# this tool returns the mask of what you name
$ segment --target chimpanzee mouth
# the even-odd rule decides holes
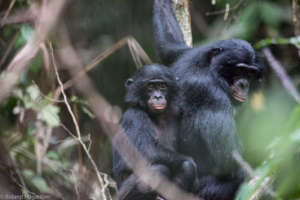
[[[233,92],[232,96],[235,100],[241,103],[245,102],[247,100],[247,96],[246,95],[244,96],[238,95],[234,93]]]
[[[231,97],[236,101],[240,103],[242,103],[246,101],[248,97],[248,92],[246,92],[242,90],[241,89],[241,88],[235,85],[232,85],[231,88]]]
[[[164,110],[166,106],[164,105],[153,105],[154,110]]]

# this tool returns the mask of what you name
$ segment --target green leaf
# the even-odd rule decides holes
[[[42,66],[43,60],[41,53],[37,54],[33,60],[32,58],[32,62],[31,60],[29,67],[29,70],[32,72],[36,75],[38,75],[38,74],[40,71]]]
[[[291,140],[296,142],[300,142],[300,129],[298,129],[293,133],[291,135]]]
[[[16,97],[22,100],[24,98],[23,91],[20,89],[15,89],[17,90],[13,90],[15,91],[13,92]]]
[[[21,34],[24,40],[27,41],[28,41],[33,38],[34,34],[34,31],[31,26],[27,25],[23,25],[21,28]]]
[[[30,179],[34,176],[34,172],[33,171],[29,169],[25,169],[24,171],[23,169],[23,174],[25,178]]]
[[[59,157],[57,153],[53,151],[48,151],[47,156],[49,159],[54,160],[59,160]]]
[[[60,122],[59,115],[58,116],[59,112],[59,108],[53,105],[50,105],[50,104],[46,106],[41,110],[42,119],[50,126],[53,127],[59,126]]]
[[[48,185],[44,179],[40,176],[36,176],[32,179],[32,183],[42,192],[46,193],[50,193],[51,191],[50,187]]]
[[[36,101],[37,101],[40,96],[40,92],[38,87],[36,85],[33,85],[29,86],[26,90],[26,91],[29,95],[31,99],[31,100]]]
[[[19,36],[16,41],[14,45],[14,47],[18,49],[19,48],[23,46],[26,42],[26,41],[23,36],[22,38],[22,35],[19,35]]]
[[[95,116],[89,109],[84,106],[80,107],[82,108],[83,112],[87,114],[90,118],[94,119],[95,117]]]
[[[295,130],[300,128],[300,106],[298,106],[293,110],[292,114],[291,114],[287,124],[287,131],[290,132],[294,132]]]

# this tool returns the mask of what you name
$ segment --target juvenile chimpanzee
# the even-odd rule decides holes
[[[132,143],[143,157],[151,164],[151,168],[155,170],[159,173],[169,178],[177,184],[187,190],[194,184],[194,180],[196,176],[196,167],[194,162],[191,158],[181,155],[176,152],[177,147],[176,134],[178,121],[177,118],[177,110],[175,102],[178,90],[176,80],[168,67],[155,65],[146,66],[138,70],[135,75],[126,81],[126,87],[127,93],[125,99],[131,106],[124,114],[121,124],[124,131],[117,133],[114,139],[113,171],[118,188],[119,199],[151,199],[156,199],[157,194],[146,187],[142,184],[134,173],[128,166],[125,161],[116,150],[122,146],[124,142],[121,138],[126,134]]]
[[[243,180],[243,172],[232,157],[232,151],[241,152],[241,145],[236,133],[236,127],[233,112],[233,103],[240,103],[246,101],[249,90],[258,80],[262,74],[262,69],[257,63],[257,58],[253,49],[250,44],[245,41],[237,39],[231,39],[193,48],[187,46],[183,39],[183,35],[177,22],[172,9],[170,0],[154,0],[153,20],[156,42],[159,54],[163,63],[169,65],[179,79],[179,94],[180,98],[179,103],[183,109],[183,113],[180,122],[179,144],[178,151],[194,159],[198,168],[200,182],[197,191],[198,196],[208,200],[225,200],[234,199],[235,194],[240,184]]]

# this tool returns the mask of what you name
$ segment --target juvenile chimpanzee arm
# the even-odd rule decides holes
[[[163,164],[169,166],[177,166],[183,162],[187,158],[165,147],[158,142],[154,137],[155,133],[154,125],[148,116],[144,111],[137,109],[130,108],[124,113],[122,122],[122,126],[124,130],[123,134],[127,135],[128,139],[131,141],[131,145],[134,145],[136,149],[149,163],[154,164]],[[120,148],[125,145],[123,140],[120,140],[115,148]],[[119,159],[116,159],[116,164],[120,162]]]
[[[154,35],[159,55],[161,59],[164,64],[168,65],[174,62],[180,54],[181,55],[188,47],[184,40],[183,34],[175,17],[171,4],[171,0],[154,0],[153,17],[153,21]]]

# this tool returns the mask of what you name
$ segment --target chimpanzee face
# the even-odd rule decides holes
[[[240,63],[235,66],[235,68],[233,72],[233,77],[229,84],[230,84],[231,94],[232,98],[238,103],[242,103],[246,101],[248,97],[250,86],[253,81],[257,79],[257,77],[260,72],[256,66],[253,66],[242,63]]]
[[[229,40],[227,41],[222,41],[216,45],[219,47],[214,47],[208,53],[211,64],[211,70],[217,72],[220,77],[222,77],[229,89],[229,94],[234,102],[235,103],[242,103],[246,101],[248,97],[249,91],[252,84],[257,81],[262,74],[261,68],[257,65],[257,59],[254,51],[250,45],[242,41]],[[240,45],[235,45],[238,43]]]
[[[155,64],[141,68],[130,78],[125,82],[126,92],[125,101],[133,106],[137,106],[142,109],[149,114],[155,114],[153,115],[164,113],[168,109],[174,106],[170,105],[174,102],[174,98],[177,97],[178,88],[177,84],[177,80],[170,69],[166,67],[161,65]]]
[[[154,79],[149,81],[146,87],[146,91],[147,102],[147,106],[150,112],[156,114],[162,113],[166,110],[167,106],[167,101],[168,87],[167,83],[160,79]]]

